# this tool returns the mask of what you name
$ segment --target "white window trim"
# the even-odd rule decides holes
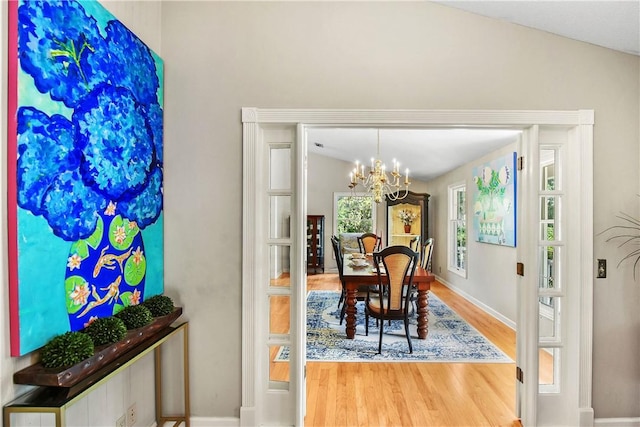
[[[468,264],[468,258],[465,259],[465,268],[461,268],[457,267],[454,253],[456,236],[452,229],[452,222],[457,219],[454,206],[453,207],[454,199],[454,192],[463,187],[466,194],[466,181],[456,182],[448,186],[448,198],[447,202],[448,206],[447,231],[448,236],[447,237],[447,269],[451,272],[466,279],[467,277],[467,271],[466,267]],[[467,247],[468,249],[468,220],[466,225],[467,237],[467,244],[465,247],[465,252],[468,256]],[[465,195],[465,205],[467,198]],[[465,207],[465,213],[466,211],[466,205]]]

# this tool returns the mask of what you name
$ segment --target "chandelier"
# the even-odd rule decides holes
[[[365,166],[356,161],[354,170],[350,173],[350,181],[349,188],[354,192],[358,184],[362,184],[366,192],[371,193],[375,202],[380,203],[384,194],[392,201],[403,199],[408,195],[409,180],[409,170],[405,169],[404,186],[404,193],[400,192],[402,175],[399,172],[399,163],[393,158],[393,168],[389,177],[386,171],[386,167],[380,159],[380,132],[378,128],[377,137],[377,158],[371,158],[371,166],[369,172],[365,174]]]

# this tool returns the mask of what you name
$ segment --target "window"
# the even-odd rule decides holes
[[[374,232],[376,221],[376,205],[373,201],[373,197],[364,193],[356,193],[347,192],[343,193],[334,193],[334,233],[340,240],[343,251],[350,252],[358,252],[357,236],[367,232]]]
[[[460,183],[449,186],[449,208],[448,265],[449,270],[466,278],[466,259],[467,239],[466,216],[466,184]]]
[[[374,232],[375,218],[375,205],[372,196],[364,194],[340,193],[334,193],[334,231],[337,236],[346,233],[357,233]]]

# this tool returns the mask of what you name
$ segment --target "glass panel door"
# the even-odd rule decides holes
[[[559,162],[561,158],[562,146],[547,146],[541,145],[539,149],[540,169],[540,181],[538,190],[539,210],[538,263],[538,316],[539,378],[539,393],[558,393],[560,389],[560,376],[554,373],[561,368],[562,350],[564,339],[561,326],[563,321],[562,305],[565,299],[563,270],[564,228],[564,217],[562,207],[565,196],[563,191],[562,166]]]
[[[268,258],[269,272],[268,282],[265,288],[269,309],[264,320],[264,324],[268,325],[267,355],[269,367],[268,390],[289,390],[290,384],[290,361],[291,339],[290,330],[292,318],[291,311],[291,241],[292,191],[291,185],[292,155],[291,144],[277,143],[267,143],[269,184],[267,188],[268,210],[268,234],[266,251],[261,252]]]

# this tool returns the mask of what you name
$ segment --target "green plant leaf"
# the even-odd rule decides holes
[[[128,291],[120,294],[120,298],[124,306],[122,307],[126,307],[131,305],[131,296],[133,295],[132,292]]]
[[[124,305],[120,304],[114,304],[113,310],[112,314],[114,315],[118,313],[124,309],[125,307]],[[124,301],[124,298],[122,298],[120,299]]]
[[[125,250],[131,246],[133,239],[140,231],[136,223],[123,218],[118,214],[112,221],[109,228],[109,241],[113,247],[119,250]]]
[[[83,277],[79,276],[69,276],[65,281],[66,308],[69,314],[73,314],[77,312],[87,304],[77,304],[70,295],[78,288],[86,286],[86,292],[89,292],[89,284],[85,281]]]
[[[136,253],[134,252],[127,260],[124,267],[124,277],[127,283],[133,286],[137,286],[142,280],[145,276],[146,270],[146,259],[143,254],[140,254],[138,262],[136,264]]]

